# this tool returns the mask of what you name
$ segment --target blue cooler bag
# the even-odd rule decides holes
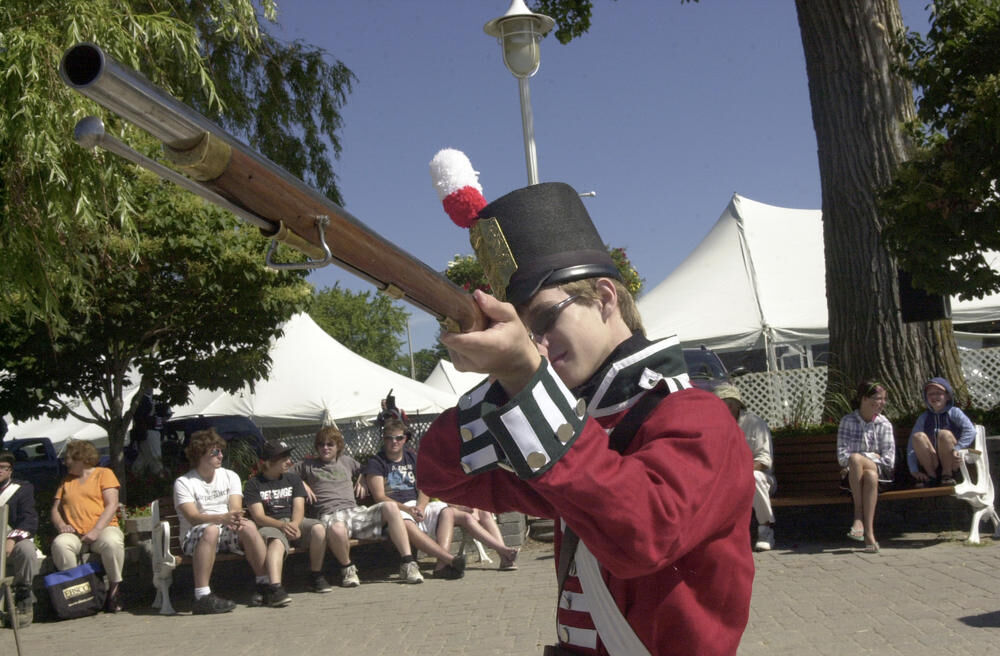
[[[54,611],[60,619],[71,619],[96,614],[103,608],[106,596],[106,589],[103,579],[104,570],[99,560],[86,563],[70,569],[53,573],[43,577]]]

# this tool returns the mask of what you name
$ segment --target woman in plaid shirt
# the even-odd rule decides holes
[[[847,535],[850,539],[864,542],[866,553],[878,553],[879,547],[874,535],[873,523],[880,482],[887,483],[892,481],[895,462],[895,442],[891,423],[882,413],[887,397],[886,388],[879,382],[870,379],[864,381],[858,386],[855,399],[856,410],[842,418],[838,429],[837,456],[844,482],[850,489],[854,502],[854,521]]]

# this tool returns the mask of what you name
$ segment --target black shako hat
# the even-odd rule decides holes
[[[488,204],[478,214],[479,219],[471,229],[470,240],[496,297],[518,306],[526,302],[542,287],[595,277],[606,277],[621,280],[621,276],[594,225],[578,193],[568,184],[555,182],[538,184],[515,190]]]

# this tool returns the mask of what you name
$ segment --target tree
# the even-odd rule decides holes
[[[880,238],[886,221],[879,209],[875,191],[889,184],[896,169],[911,155],[903,125],[915,114],[911,87],[894,66],[899,57],[893,47],[893,37],[903,29],[898,0],[795,0],[804,47],[814,126],[817,136],[822,190],[831,365],[838,375],[830,377],[828,394],[831,398],[848,393],[854,382],[875,375],[889,388],[895,412],[904,414],[922,407],[919,391],[930,374],[947,376],[964,397],[964,382],[950,320],[906,325],[900,320],[897,263]],[[566,14],[572,24],[570,32],[556,32],[563,43],[590,26],[591,0],[540,0],[535,6]]]
[[[414,372],[412,378],[418,381],[424,381],[433,371],[440,359],[450,359],[448,350],[438,341],[432,348],[425,348],[413,353]],[[395,370],[403,375],[410,376],[410,358],[408,353],[401,353],[397,358]]]
[[[86,309],[88,291],[100,269],[99,262],[120,247],[119,237],[133,244],[127,257],[138,257],[133,208],[140,202],[130,187],[130,163],[98,158],[72,143],[73,124],[85,114],[105,114],[92,102],[70,90],[59,80],[58,69],[63,50],[80,41],[94,41],[123,64],[137,69],[153,83],[245,139],[254,148],[340,203],[329,154],[339,155],[340,110],[354,78],[349,70],[319,49],[300,43],[282,44],[264,30],[277,17],[275,0],[194,0],[179,3],[160,0],[6,0],[0,4],[0,245],[6,264],[0,268],[0,320],[19,314],[48,322],[54,332],[70,327],[63,314]],[[104,116],[109,133],[134,143],[137,131],[114,116]],[[96,247],[83,254],[76,247],[83,242]],[[112,234],[104,229],[110,219],[119,230]]]
[[[880,237],[886,221],[878,206],[876,191],[889,183],[898,167],[911,155],[911,147],[902,126],[915,116],[912,87],[897,71],[898,54],[893,45],[894,36],[903,30],[898,0],[857,0],[849,4],[833,0],[795,0],[805,54],[814,127],[817,137],[821,179],[829,324],[833,367],[850,383],[872,375],[887,383],[897,412],[904,413],[922,408],[919,391],[929,375],[946,375],[964,397],[964,382],[950,320],[904,324],[900,317],[897,264]]]
[[[901,73],[916,84],[919,92],[917,119],[907,126],[916,148],[913,158],[901,165],[892,183],[882,196],[882,206],[888,218],[885,234],[888,244],[917,286],[936,293],[975,297],[1000,290],[1000,276],[991,268],[982,251],[1000,249],[1000,207],[996,180],[1000,179],[1000,49],[1000,4],[995,0],[941,0],[935,3],[927,38],[909,31],[901,48],[906,60]]]
[[[191,384],[210,389],[220,388],[231,392],[268,373],[270,340],[280,334],[280,325],[307,302],[311,290],[301,273],[275,272],[263,268],[265,244],[255,230],[239,224],[231,215],[143,171],[133,171],[128,182],[138,203],[131,208],[135,221],[143,227],[132,242],[109,225],[101,242],[76,244],[83,257],[91,258],[95,277],[89,283],[86,309],[65,305],[66,328],[54,336],[45,324],[17,314],[0,325],[0,405],[20,421],[43,413],[56,418],[69,414],[93,422],[75,409],[78,398],[108,434],[112,463],[121,481],[125,482],[122,453],[126,432],[139,401],[139,394],[126,406],[124,393],[145,377],[157,386],[165,400],[174,405],[186,402]]]
[[[409,314],[387,296],[369,291],[353,292],[340,288],[339,283],[331,288],[326,288],[315,293],[308,311],[316,323],[335,339],[355,353],[384,367],[396,370],[396,361]],[[408,357],[405,372],[409,376]]]

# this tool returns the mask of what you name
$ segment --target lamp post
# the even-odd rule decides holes
[[[525,153],[529,186],[538,183],[537,162],[533,131],[533,126],[528,79],[537,72],[540,61],[539,41],[554,27],[555,21],[548,16],[531,12],[522,0],[512,0],[510,6],[504,15],[485,24],[484,31],[499,41],[502,47],[504,63],[513,75],[518,78]]]

